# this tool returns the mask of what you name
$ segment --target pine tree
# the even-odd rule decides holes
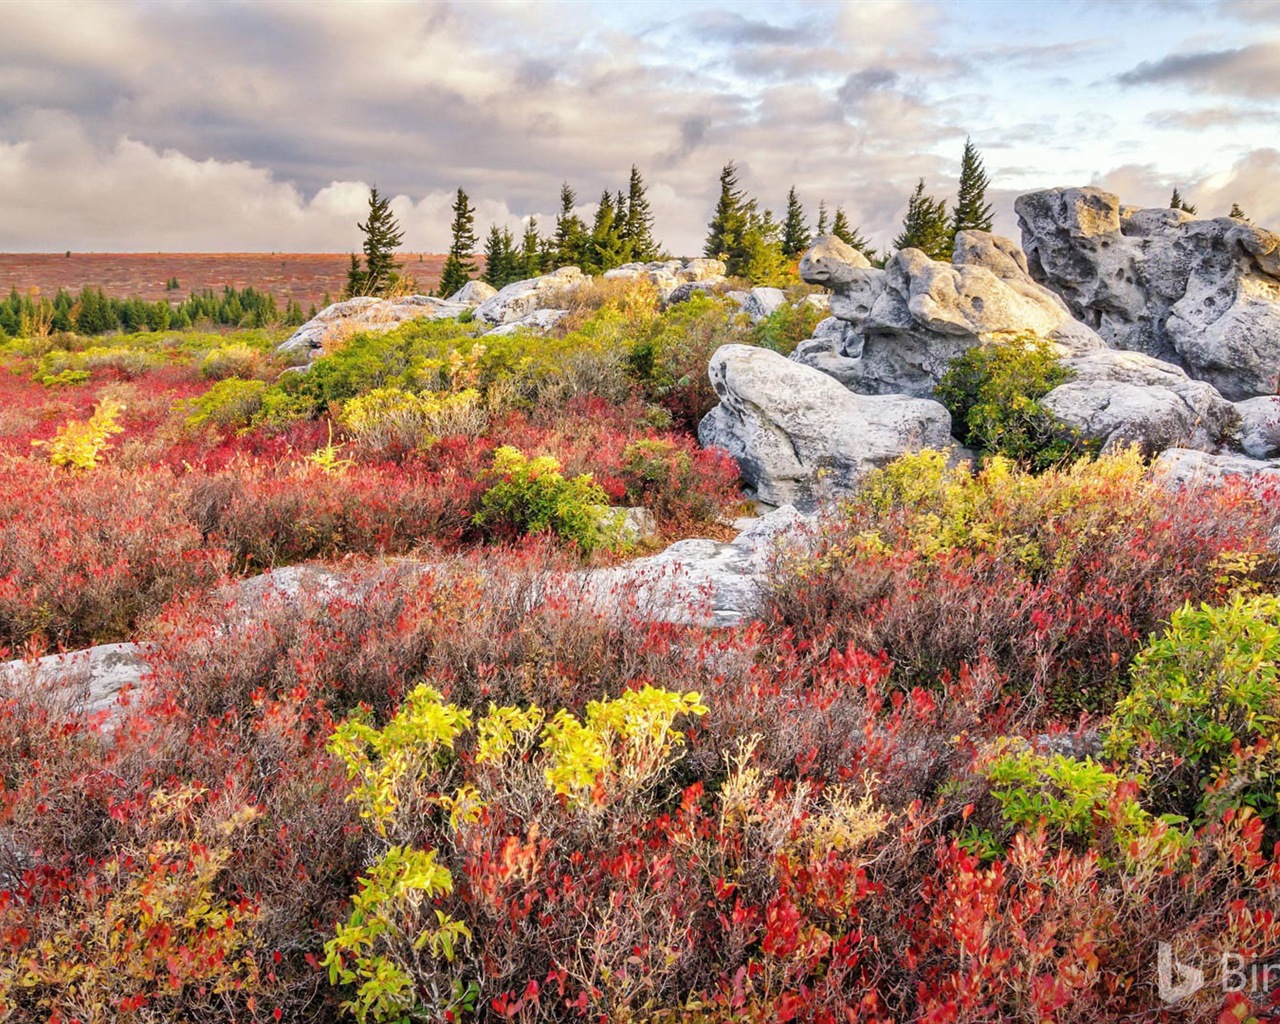
[[[347,274],[347,282],[344,296],[349,297],[367,294],[365,286],[365,276],[361,266],[359,258],[355,253],[351,253],[349,266]]]
[[[403,232],[390,208],[390,200],[380,195],[375,185],[368,196],[369,211],[366,222],[356,225],[365,235],[362,247],[365,257],[363,294],[382,295],[394,284],[399,266],[394,259],[395,250],[402,244]]]
[[[819,216],[816,230],[818,238],[827,235],[829,231],[827,208],[824,200],[820,200],[819,205]]]
[[[659,253],[659,246],[653,238],[654,217],[647,196],[646,187],[637,167],[632,165],[621,234],[629,250],[629,259],[646,262],[656,259]]]
[[[486,265],[482,280],[494,287],[500,289],[515,279],[516,269],[515,263],[517,255],[514,250],[514,238],[509,230],[492,225],[486,239],[485,254]]]
[[[1249,219],[1241,208],[1237,203],[1233,202],[1228,216],[1232,218],[1242,220],[1246,222],[1250,222]]]
[[[782,248],[785,255],[792,259],[798,258],[809,246],[811,239],[808,228],[805,222],[803,209],[797,197],[795,186],[793,184],[788,192],[787,207],[782,230]]]
[[[1196,207],[1186,202],[1181,195],[1179,189],[1175,186],[1172,193],[1169,205],[1169,209],[1179,210],[1187,213],[1194,216],[1198,212]]]
[[[522,277],[526,279],[533,278],[541,275],[543,271],[543,250],[544,242],[539,235],[537,218],[531,216],[522,237],[522,241],[519,257],[519,263]]]
[[[761,215],[756,212],[756,204],[753,199],[746,206],[747,222],[739,243],[729,254],[727,269],[730,275],[744,277],[754,285],[777,286],[785,284],[789,261],[783,252],[781,227],[773,218],[772,212],[767,210]]]
[[[993,223],[993,209],[986,201],[986,193],[989,183],[979,152],[970,139],[966,138],[962,159],[958,194],[951,225],[951,244],[953,249],[956,234],[963,230],[991,231]]]
[[[554,238],[554,262],[558,268],[582,262],[586,246],[587,237],[586,226],[580,217],[574,212],[576,204],[576,194],[567,182],[563,182],[561,192],[561,209],[556,221],[556,232]]]
[[[837,207],[830,233],[855,249],[859,251],[870,260],[874,257],[874,249],[865,237],[860,234],[859,230],[851,226],[842,207]]]
[[[742,191],[738,189],[737,170],[735,163],[731,160],[723,167],[720,177],[720,195],[711,221],[708,227],[708,235],[704,248],[704,255],[713,258],[725,258],[732,260],[735,253],[740,253],[743,235],[748,225],[749,208]]]
[[[591,232],[588,253],[583,270],[593,273],[600,273],[622,264],[627,259],[627,244],[622,237],[617,201],[620,197],[625,204],[625,197],[611,195],[607,189],[601,195]]]
[[[908,210],[904,219],[902,231],[892,244],[897,251],[909,248],[919,249],[932,259],[945,261],[951,258],[951,225],[944,202],[927,195],[924,190],[924,179],[921,178],[909,201]]]
[[[471,206],[466,192],[459,187],[453,206],[453,221],[451,226],[452,242],[444,266],[438,294],[447,298],[463,287],[477,271],[473,256],[477,240],[474,234],[475,208]]]

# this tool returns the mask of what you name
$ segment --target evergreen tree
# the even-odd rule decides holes
[[[361,267],[359,258],[355,253],[351,253],[349,266],[347,274],[347,282],[345,292],[345,298],[367,294],[365,287],[365,274]]]
[[[587,241],[586,227],[582,219],[575,214],[576,194],[567,182],[563,182],[561,192],[561,209],[556,221],[556,230],[554,238],[554,262],[557,268],[582,263]]]
[[[485,269],[482,280],[494,287],[499,289],[517,279],[520,271],[517,263],[518,255],[514,247],[514,238],[510,230],[493,225],[487,236],[485,250]]]
[[[708,226],[708,236],[703,249],[706,257],[732,259],[741,253],[743,236],[747,228],[750,210],[743,193],[738,187],[736,164],[731,160],[723,167],[720,177],[720,193],[712,220]]]
[[[646,187],[636,165],[632,165],[621,235],[629,251],[629,259],[646,262],[656,259],[659,253],[659,246],[652,235],[655,221],[647,196]]]
[[[444,265],[438,295],[449,297],[465,285],[475,273],[477,268],[473,259],[473,255],[477,240],[474,234],[475,209],[470,204],[468,196],[463,189],[459,187],[453,206],[452,238],[450,250]]]
[[[970,139],[966,138],[962,159],[959,188],[951,226],[951,243],[953,248],[956,233],[965,230],[991,231],[993,223],[992,207],[986,201],[986,193],[989,183],[980,154]]]
[[[729,274],[746,278],[754,285],[779,286],[787,283],[788,260],[783,250],[781,226],[773,219],[771,211],[766,210],[762,215],[757,213],[755,200],[747,204],[747,223],[737,247],[729,253],[728,268]]]
[[[1249,219],[1241,208],[1237,203],[1233,202],[1231,209],[1228,216],[1232,218],[1242,220],[1246,222],[1250,222]]]
[[[924,190],[924,179],[921,178],[909,201],[908,210],[904,219],[902,231],[892,244],[897,251],[909,248],[919,249],[932,259],[945,261],[951,258],[951,222],[947,215],[945,203],[926,194]]]
[[[874,249],[865,237],[861,235],[858,229],[851,226],[844,212],[842,207],[837,207],[835,216],[831,228],[831,234],[860,252],[870,260],[875,257]]]
[[[376,186],[371,189],[368,200],[369,212],[366,222],[356,225],[365,235],[362,247],[365,257],[365,261],[362,294],[383,295],[394,283],[399,265],[394,260],[395,250],[401,245],[403,233],[390,207],[390,200],[381,196]]]
[[[586,264],[582,269],[594,273],[599,273],[620,265],[627,260],[627,244],[621,234],[622,225],[619,219],[618,198],[626,199],[620,195],[614,198],[606,188],[601,196],[591,232]]]
[[[816,230],[818,238],[827,235],[829,230],[827,208],[824,199],[819,201],[819,216]]]
[[[1179,189],[1175,186],[1172,193],[1169,205],[1169,209],[1179,210],[1187,213],[1191,215],[1195,215],[1197,211],[1196,207],[1186,202],[1181,195]]]
[[[802,208],[793,185],[788,192],[787,207],[782,230],[782,249],[787,258],[796,259],[808,248],[811,239]]]
[[[544,241],[540,236],[536,217],[530,217],[522,237],[522,241],[519,257],[519,262],[521,274],[524,279],[540,276],[543,272],[543,259]]]

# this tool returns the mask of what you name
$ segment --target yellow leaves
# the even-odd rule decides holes
[[[98,466],[100,458],[112,435],[120,433],[125,429],[119,425],[117,418],[124,410],[124,404],[110,398],[104,398],[87,421],[69,421],[59,428],[54,438],[49,441],[32,441],[33,446],[48,447],[50,463],[55,466],[91,470]]]
[[[501,761],[515,747],[522,753],[526,752],[544,723],[545,713],[535,705],[523,711],[513,707],[498,708],[491,704],[488,713],[477,725],[477,763]]]
[[[379,451],[393,444],[408,448],[425,448],[435,443],[439,435],[477,431],[485,420],[478,391],[471,387],[455,392],[428,391],[417,394],[393,386],[373,389],[344,403],[340,419],[345,429],[363,446]]]

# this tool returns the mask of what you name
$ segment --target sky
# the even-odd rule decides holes
[[[478,235],[495,222],[519,231],[530,216],[551,228],[562,181],[570,181],[588,218],[601,190],[624,188],[633,163],[648,183],[659,238],[674,256],[700,252],[725,161],[735,160],[743,188],[780,214],[793,184],[814,220],[819,199],[840,207],[876,245],[889,245],[918,178],[937,196],[953,196],[964,140],[970,136],[983,155],[998,232],[1018,237],[1011,204],[1018,193],[1055,186],[1099,185],[1135,205],[1165,205],[1174,186],[1205,215],[1224,215],[1236,201],[1256,223],[1280,229],[1280,0],[1034,2],[890,0],[836,3],[617,2],[116,2],[8,1],[0,11],[0,251],[352,251],[371,184],[390,195],[409,251],[447,248],[451,201],[461,186],[476,204]]]

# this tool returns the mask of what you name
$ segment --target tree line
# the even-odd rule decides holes
[[[51,298],[33,293],[24,295],[13,289],[0,303],[0,334],[11,337],[70,330],[83,335],[96,335],[116,331],[127,333],[183,329],[202,324],[252,328],[301,325],[308,318],[297,301],[289,300],[281,313],[273,295],[250,287],[239,289],[227,286],[219,294],[211,289],[190,292],[188,298],[175,305],[165,300],[150,302],[137,298],[121,299],[107,295],[101,288],[86,287],[77,295],[62,288]],[[316,311],[314,304],[309,313],[314,316]]]

